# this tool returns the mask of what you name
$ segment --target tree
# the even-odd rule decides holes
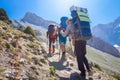
[[[11,19],[10,21],[5,10],[1,8],[0,9],[0,20],[1,20],[9,24],[11,23]]]

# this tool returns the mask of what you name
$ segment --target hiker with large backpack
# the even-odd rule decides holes
[[[55,43],[57,39],[57,27],[53,24],[51,24],[48,26],[47,37],[49,40],[49,53],[51,56],[51,53],[55,53]]]
[[[81,72],[80,77],[81,75],[81,80],[86,80],[86,70],[84,69],[87,69],[89,76],[92,76],[92,72],[89,65],[88,61],[85,55],[86,55],[86,44],[87,40],[91,39],[92,37],[90,26],[90,20],[87,13],[87,9],[85,8],[81,8],[73,6],[70,8],[71,12],[72,19],[69,19],[67,22],[68,27],[67,28],[65,32],[60,32],[63,36],[67,36],[69,32],[70,34],[71,32],[72,38],[72,42],[74,46],[74,48],[75,52],[74,50],[77,59],[78,67]]]
[[[66,46],[67,36],[63,37],[60,33],[61,31],[65,32],[67,26],[66,22],[68,19],[68,17],[64,16],[62,17],[61,17],[60,21],[61,19],[60,27],[58,32],[59,34],[58,33],[59,38],[60,50],[62,50],[62,55],[61,60],[65,61],[63,60],[65,60],[66,51],[65,44]]]

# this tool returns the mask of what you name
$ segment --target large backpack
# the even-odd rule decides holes
[[[56,32],[55,25],[51,24],[50,24],[48,27],[48,35],[51,36],[55,36],[55,30]]]
[[[86,8],[82,8],[73,6],[69,9],[71,10],[72,22],[73,30],[74,38],[77,40],[88,40],[92,38],[92,35],[90,27],[90,22],[91,22],[87,13],[87,9]]]
[[[60,21],[61,20],[59,31],[60,32],[62,30],[65,32],[67,26],[66,22],[68,19],[68,17],[65,16],[61,17]]]

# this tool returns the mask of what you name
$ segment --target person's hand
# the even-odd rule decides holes
[[[57,41],[58,41],[57,37],[56,40]]]
[[[60,32],[62,35],[64,33],[62,29]]]

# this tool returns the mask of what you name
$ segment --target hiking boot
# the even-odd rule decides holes
[[[85,76],[81,76],[80,79],[81,80],[87,80]]]
[[[89,71],[88,74],[88,76],[93,76],[93,72],[91,71]]]
[[[48,57],[52,57],[52,54],[50,53],[48,53]]]

